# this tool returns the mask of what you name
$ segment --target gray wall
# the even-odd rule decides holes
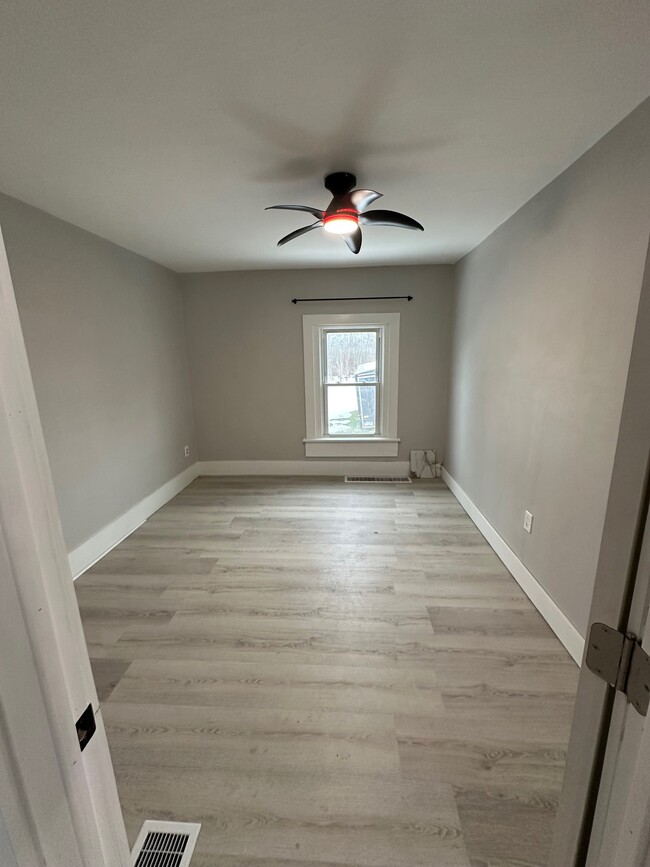
[[[447,469],[578,629],[585,634],[609,486],[650,227],[650,102],[646,102],[526,205],[458,265]],[[532,535],[525,534],[522,525],[525,508],[535,515]]]
[[[189,391],[181,295],[176,275],[160,266],[9,197],[0,195],[0,225],[3,231],[67,545],[74,548],[196,460],[194,429]],[[185,443],[192,447],[190,460],[183,457]]]
[[[398,435],[402,438],[398,457],[406,459],[411,448],[435,447],[442,455],[445,445],[452,300],[452,269],[448,266],[238,272],[185,275],[183,281],[192,389],[200,460],[304,460],[305,410],[302,329],[303,313],[400,311],[400,369]],[[413,302],[363,302],[290,304],[292,297],[413,294]]]

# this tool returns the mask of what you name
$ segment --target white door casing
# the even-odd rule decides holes
[[[0,766],[5,775],[0,783],[0,810],[19,864],[78,867],[127,867],[130,859],[111,761],[70,573],[60,520],[3,239],[0,235],[0,491]],[[90,702],[96,712],[97,732],[81,754],[74,723]]]

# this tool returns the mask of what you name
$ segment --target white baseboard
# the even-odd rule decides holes
[[[163,485],[99,531],[79,546],[71,551],[68,556],[73,579],[76,579],[142,524],[155,512],[182,490],[199,475],[199,464],[195,463]]]
[[[443,466],[442,473],[443,480],[508,570],[510,572],[577,664],[581,665],[584,646],[584,639],[579,632],[487,519]]]
[[[205,461],[199,463],[199,474],[207,476],[334,476],[357,475],[409,475],[409,461],[371,461],[354,459],[334,461],[316,460],[293,460]]]

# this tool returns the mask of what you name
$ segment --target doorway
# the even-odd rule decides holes
[[[3,776],[2,801],[3,823],[19,863],[33,863],[33,853],[65,852],[66,864],[120,865],[128,863],[128,852],[115,791],[113,771],[105,740],[102,710],[95,695],[75,604],[45,451],[6,260],[2,255],[0,281],[2,310],[0,340],[2,356],[0,387],[1,408],[0,423],[3,486],[0,495],[0,511],[3,570],[8,579],[3,583],[2,634],[5,638],[19,629],[29,649],[20,654],[24,677],[11,679],[9,666],[0,667],[3,688],[0,694],[2,705],[3,763],[13,771]],[[634,733],[629,710],[617,715],[617,706],[626,700],[583,667],[578,692],[577,708],[570,744],[567,771],[550,861],[554,865],[579,865],[598,856],[598,852],[587,853],[589,839],[596,840],[600,851],[632,852],[630,865],[641,864],[644,851],[641,820],[635,827],[633,805],[640,803],[639,792],[645,778],[642,772],[634,773],[635,786],[620,787],[620,762],[635,766],[635,733],[637,753],[644,744],[645,727],[637,725]],[[642,628],[646,609],[643,587],[637,593],[638,606],[634,601],[634,583],[637,578],[648,580],[639,569],[645,562],[642,555],[650,434],[650,410],[644,397],[649,365],[650,291],[648,275],[646,271],[626,397],[591,618],[613,623],[625,630],[632,616]],[[258,511],[267,493],[250,489],[250,480],[243,480],[241,494],[245,509],[232,516],[230,523],[237,521],[234,527],[211,526],[209,534],[193,520],[191,532],[200,554],[194,559],[207,562],[185,578],[182,589],[167,587],[162,593],[206,592],[195,583],[196,574],[203,581],[226,557],[216,558],[218,562],[210,564],[212,547],[210,537],[232,553],[243,550],[258,557],[255,569],[268,560],[271,553],[283,547],[283,527],[274,526],[269,533],[267,522],[273,518]],[[445,605],[424,606],[433,637],[429,647],[420,631],[426,623],[423,611],[401,610],[397,598],[393,612],[395,633],[393,678],[380,686],[382,694],[391,695],[391,689],[405,691],[412,686],[418,701],[424,693],[435,711],[439,685],[426,684],[429,669],[426,664],[420,669],[417,663],[419,651],[438,650],[436,635],[458,636],[463,630],[450,624],[450,617],[435,611]],[[364,543],[355,538],[354,517],[359,513],[354,508],[348,522],[343,520],[344,512],[338,503],[339,526],[330,533],[343,545],[347,533],[350,550],[346,552],[344,577],[349,580],[361,575],[379,555],[376,550],[385,540],[371,540],[367,527],[363,529]],[[382,648],[375,625],[355,623],[353,647],[340,644],[340,630],[333,629],[321,635],[310,629],[304,631],[297,651],[307,654],[322,647],[337,656],[367,648],[370,634],[375,651]],[[364,666],[351,665],[340,657],[334,667],[335,680],[316,691],[320,694],[337,689],[352,669],[361,668],[366,679],[352,684],[342,702],[344,710],[321,710],[317,713],[343,714],[349,712],[347,700],[366,692],[376,684],[379,654],[372,653]],[[184,700],[195,690],[205,691],[211,688],[211,678],[187,678],[186,660],[163,659],[169,672],[157,680],[158,700],[167,690],[182,689]],[[475,858],[460,847],[460,836],[451,807],[440,795],[441,822],[434,827],[445,836],[452,863]],[[165,563],[174,562],[170,550],[180,546],[162,542],[161,537],[173,538],[178,527],[155,527],[143,528],[144,547],[154,549],[159,559],[157,576],[165,576]],[[412,758],[413,777],[401,793],[401,804],[405,805],[404,822],[410,823],[426,837],[427,826],[421,826],[417,820],[420,760]],[[345,826],[345,801],[337,788],[336,812],[324,809],[317,817],[307,816],[303,822],[310,833]],[[314,495],[318,503],[307,503],[297,497],[279,521],[308,521],[309,510],[332,509],[331,491],[319,490]],[[42,802],[43,788],[35,775],[30,776],[30,769],[43,768],[45,761],[51,769],[61,793],[56,823],[52,821],[51,803]],[[406,535],[408,554],[418,562],[418,544],[409,532],[408,522],[418,518],[417,509],[400,515],[399,505],[383,502],[389,498],[379,494],[381,505],[370,508],[395,510],[390,519]],[[89,702],[95,713],[98,733],[82,755],[74,722]],[[325,544],[323,538],[317,536],[311,541],[298,546],[298,552],[282,551],[282,555],[292,560],[296,582],[304,579],[303,572],[305,549],[316,557]],[[303,686],[311,690],[314,661],[293,663],[304,677],[296,683],[284,673],[279,681],[291,695]],[[426,733],[410,731],[401,744],[396,726],[399,759],[404,754],[404,765],[409,766],[408,752],[417,754],[418,740],[432,740]],[[337,740],[336,760],[341,766],[352,761],[353,750],[343,745],[349,740],[354,744],[373,742],[367,733],[361,737],[342,737]],[[363,779],[371,797],[379,798],[378,814],[386,815],[380,798],[383,791],[381,775],[374,773]],[[109,703],[115,696],[125,698],[133,678],[127,668],[107,697]],[[223,774],[217,786],[233,798],[246,784],[253,788],[250,775],[247,782],[230,780]],[[41,726],[29,743],[24,739],[32,730],[25,722],[25,704],[33,699],[40,702],[38,712],[26,718]],[[258,652],[256,645],[243,641],[241,624],[236,629],[235,650],[243,656]],[[225,697],[241,694],[241,677],[231,677],[216,680],[225,685]],[[299,730],[300,743],[310,743],[312,757],[319,741],[319,729]],[[421,716],[407,711],[420,709],[408,704],[407,697],[400,692],[401,702],[388,716]],[[188,612],[181,604],[168,620],[177,629],[174,617],[195,616],[194,627],[200,626],[196,610]],[[199,515],[206,496],[200,489],[202,482],[182,496],[194,497]],[[611,758],[611,743],[621,741],[620,732],[630,749],[625,757],[621,752]],[[262,762],[268,754],[252,743],[248,753],[251,762]],[[148,667],[148,659],[136,659],[135,654],[129,665],[136,673]],[[266,796],[270,808],[280,810],[277,791],[271,788]],[[276,826],[278,846],[286,845],[285,823],[281,821]],[[354,827],[369,833],[376,825],[366,816]],[[312,786],[326,787],[329,778],[316,772],[311,781]],[[267,541],[261,550],[254,551],[265,532],[275,539],[275,549]],[[139,628],[155,636],[162,624],[144,623]],[[378,748],[371,767],[376,770],[387,754]],[[253,605],[242,617],[266,619]],[[391,526],[372,528],[372,537],[390,533]],[[611,817],[616,809],[623,818],[623,824],[613,828]],[[173,525],[177,518],[162,511],[156,517]],[[432,505],[441,488],[431,482],[429,493]],[[123,556],[135,540],[132,536],[114,556]],[[363,598],[369,592],[380,593],[375,584],[356,593]],[[225,576],[237,568],[235,563],[221,563]],[[241,828],[242,842],[249,838],[251,828],[248,824]],[[275,592],[277,574],[268,576],[270,592]],[[213,506],[208,506],[206,521],[214,525]],[[296,799],[296,810],[304,809],[308,798]],[[452,510],[448,501],[443,503],[440,518]],[[392,561],[388,565],[397,573],[397,557],[391,552]],[[206,601],[211,616],[215,615],[214,599]],[[281,609],[282,619],[290,620],[296,615]],[[296,725],[315,722],[309,714],[307,719],[297,720]],[[448,796],[450,784],[443,781],[439,784]],[[257,666],[256,662],[233,662],[233,665]],[[195,729],[192,720],[184,735],[190,736]],[[394,809],[394,791],[385,810]],[[387,828],[395,828],[395,817],[391,814]],[[275,502],[283,495],[278,488],[272,495]],[[19,647],[19,638],[12,638],[12,651]],[[273,641],[267,636],[263,641],[273,651]],[[453,793],[458,817],[463,813]],[[262,810],[257,819],[263,824],[266,813]],[[609,756],[606,752],[608,731],[614,735],[609,738]],[[416,574],[409,587],[416,588],[418,578]],[[288,643],[293,653],[297,645],[295,640]],[[240,591],[246,587],[244,576],[240,576],[244,583],[237,586]],[[621,839],[621,830],[634,832]],[[372,717],[383,717],[382,711],[374,711]],[[413,498],[418,499],[418,488],[414,485]],[[337,779],[347,780],[350,775],[343,773]],[[154,539],[147,542],[147,532],[153,533]],[[331,570],[325,565],[325,575],[331,577]],[[376,578],[370,569],[370,586]],[[445,526],[445,533],[452,536],[450,526]],[[465,538],[465,547],[471,547],[473,543]],[[182,532],[185,538],[190,530],[186,527]],[[447,514],[452,523],[457,515]],[[207,731],[214,731],[209,719]],[[383,521],[377,514],[372,520]],[[604,771],[601,759],[605,753]],[[262,860],[268,864],[268,853]],[[602,796],[598,804],[598,788]],[[342,611],[350,613],[344,604]],[[286,566],[281,572],[288,575]],[[460,554],[471,554],[461,549]]]

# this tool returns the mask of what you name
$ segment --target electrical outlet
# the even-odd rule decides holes
[[[523,524],[524,528],[529,534],[532,533],[533,515],[529,511],[525,511],[524,520]]]
[[[189,457],[190,453],[190,449],[188,445],[187,444],[184,448],[184,454],[186,458]]]

